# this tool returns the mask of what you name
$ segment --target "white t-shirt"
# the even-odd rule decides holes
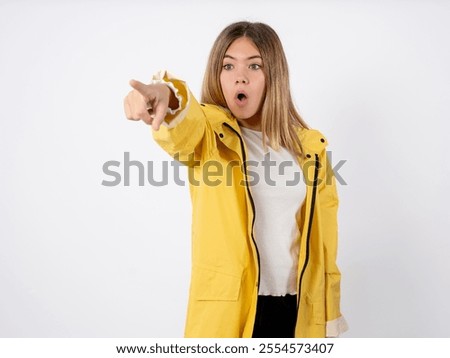
[[[264,152],[261,132],[241,127],[243,138],[247,148],[247,168],[249,176],[249,184],[256,211],[255,216],[254,234],[260,257],[260,284],[259,295],[283,296],[297,293],[297,272],[299,248],[299,230],[296,219],[296,215],[306,196],[306,186],[303,179],[303,174],[295,156],[283,147],[278,152],[267,146],[267,152]]]

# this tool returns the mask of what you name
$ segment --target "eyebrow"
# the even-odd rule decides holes
[[[255,59],[257,58],[262,60],[262,57],[258,55],[253,55],[255,56],[251,56],[247,58],[246,59],[246,60],[250,60]],[[224,59],[227,58],[229,58],[233,60],[235,60],[237,59],[232,56],[227,54],[225,54]]]

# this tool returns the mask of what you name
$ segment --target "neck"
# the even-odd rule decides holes
[[[258,113],[253,116],[249,118],[243,119],[238,119],[238,122],[240,126],[254,130],[259,131],[261,131],[261,117],[260,113]]]

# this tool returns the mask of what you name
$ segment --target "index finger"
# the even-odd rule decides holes
[[[129,81],[130,86],[132,87],[140,93],[144,95],[145,95],[146,89],[147,89],[147,85],[139,81],[133,79]]]

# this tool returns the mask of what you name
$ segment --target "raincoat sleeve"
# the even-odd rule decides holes
[[[336,262],[337,258],[338,236],[337,211],[339,203],[336,186],[336,180],[325,148],[320,159],[321,167],[326,170],[320,170],[324,174],[319,179],[318,187],[319,193],[319,206],[321,221],[324,222],[323,229],[325,272],[326,328],[326,337],[336,337],[347,330],[348,326],[340,311],[340,287],[341,275]]]
[[[177,99],[179,104],[178,108],[174,109],[168,108],[167,111],[166,116],[162,124],[164,126],[168,128],[172,128],[176,126],[185,116],[186,112],[189,107],[190,103],[190,94],[186,85],[184,82],[178,79],[166,71],[159,71],[154,75],[152,79],[151,84],[166,84],[172,91]]]
[[[205,155],[204,148],[214,148],[213,142],[215,139],[210,125],[206,118],[203,108],[197,101],[190,91],[185,82],[176,78],[166,71],[159,71],[153,78],[152,83],[164,83],[168,85],[174,93],[179,102],[179,107],[174,110],[168,110],[164,120],[158,131],[153,131],[153,137],[160,146],[173,157],[184,164],[189,165]]]

